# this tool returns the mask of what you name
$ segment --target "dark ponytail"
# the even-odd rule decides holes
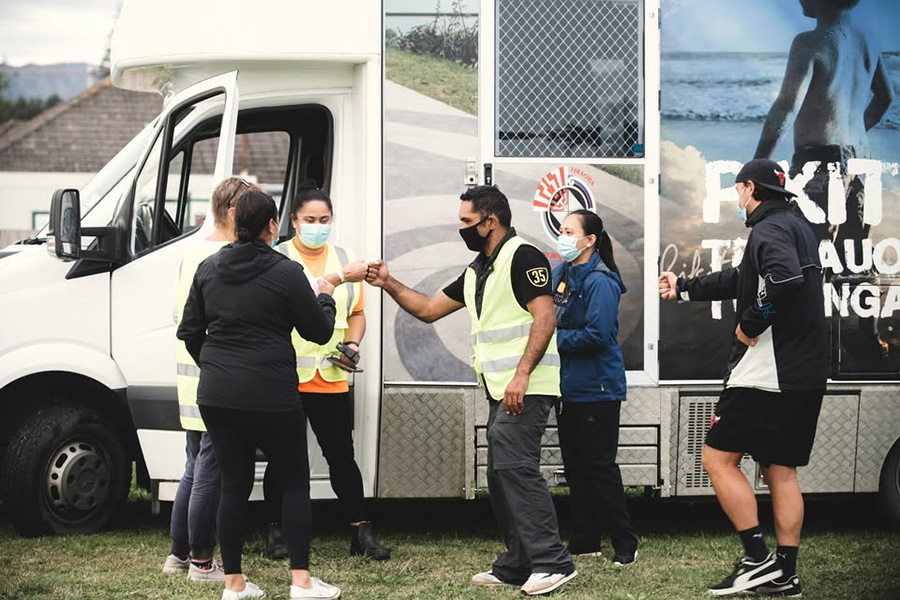
[[[318,188],[312,180],[306,180],[299,185],[292,202],[291,213],[292,215],[301,209],[307,203],[311,201],[322,201],[327,205],[329,212],[333,214],[333,208],[331,199],[326,192]]]
[[[271,196],[262,191],[252,189],[243,193],[236,202],[234,216],[235,228],[238,241],[243,242],[250,242],[258,239],[271,220],[277,220],[278,216],[277,207]]]
[[[614,259],[613,250],[610,238],[604,227],[602,219],[595,212],[584,209],[580,209],[569,214],[578,215],[585,235],[595,235],[597,239],[596,246],[596,251],[607,267],[618,275],[621,275]]]

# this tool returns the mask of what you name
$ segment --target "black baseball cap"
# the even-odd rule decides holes
[[[741,169],[735,179],[735,183],[742,182],[740,183],[752,182],[755,184],[782,194],[789,197],[795,197],[797,195],[785,189],[786,176],[784,170],[774,161],[767,159],[753,159],[745,164]]]

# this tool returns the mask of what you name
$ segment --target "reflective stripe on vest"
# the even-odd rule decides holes
[[[200,411],[198,405],[179,405],[179,413],[182,418],[202,419]]]
[[[472,322],[471,337],[474,353],[472,365],[480,381],[486,384],[488,392],[493,399],[500,399],[512,379],[527,348],[533,321],[532,315],[517,302],[512,285],[511,272],[513,257],[517,249],[526,244],[521,238],[514,236],[506,241],[493,262],[493,270],[485,283],[481,315],[477,312],[475,300],[476,275],[473,267],[466,270],[464,281],[464,298]],[[531,374],[526,394],[559,396],[559,369],[560,361],[554,332],[544,354]]]
[[[312,380],[317,371],[324,380],[330,382],[346,381],[348,377],[347,372],[331,364],[325,357],[335,353],[337,344],[344,341],[347,323],[356,299],[356,283],[346,283],[335,287],[334,297],[336,304],[335,328],[331,338],[325,345],[318,345],[301,338],[295,330],[291,335],[296,355],[296,363],[299,382],[304,383]],[[327,255],[325,269],[325,273],[333,273],[349,265],[353,258],[346,250],[328,243],[326,249]],[[294,245],[291,239],[277,246],[278,251],[304,266],[303,258]]]
[[[176,380],[179,405],[180,422],[183,429],[204,432],[206,429],[197,407],[197,393],[201,369],[195,364],[184,343],[177,339],[176,352]],[[187,299],[197,269],[204,260],[215,253],[224,246],[226,242],[211,242],[204,240],[188,246],[185,250],[180,267],[176,290],[176,321],[180,322],[184,305]]]
[[[197,365],[193,364],[177,363],[177,375],[193,377],[198,378],[200,377],[200,369]]]

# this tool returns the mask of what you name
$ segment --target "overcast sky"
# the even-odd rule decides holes
[[[31,63],[85,62],[95,64],[101,60],[121,0],[0,0],[0,57],[15,66]],[[664,26],[663,50],[714,51],[786,51],[795,32],[811,28],[815,22],[802,16],[798,0],[661,0]],[[885,50],[900,50],[900,2],[896,0],[862,0],[857,10],[860,16],[880,39]],[[429,11],[435,8],[438,0],[384,0],[387,11]],[[465,10],[477,10],[477,0],[465,0]],[[444,10],[452,10],[451,0],[442,0],[441,5]]]
[[[0,55],[9,65],[18,66],[30,63],[47,64],[66,62],[84,62],[96,64],[102,59],[108,37],[112,30],[121,0],[0,0]]]

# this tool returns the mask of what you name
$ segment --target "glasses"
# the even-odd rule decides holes
[[[240,196],[243,191],[244,191],[243,187],[250,188],[251,184],[243,178],[239,178],[239,186],[233,194],[229,202],[229,209],[235,206],[237,200]]]

